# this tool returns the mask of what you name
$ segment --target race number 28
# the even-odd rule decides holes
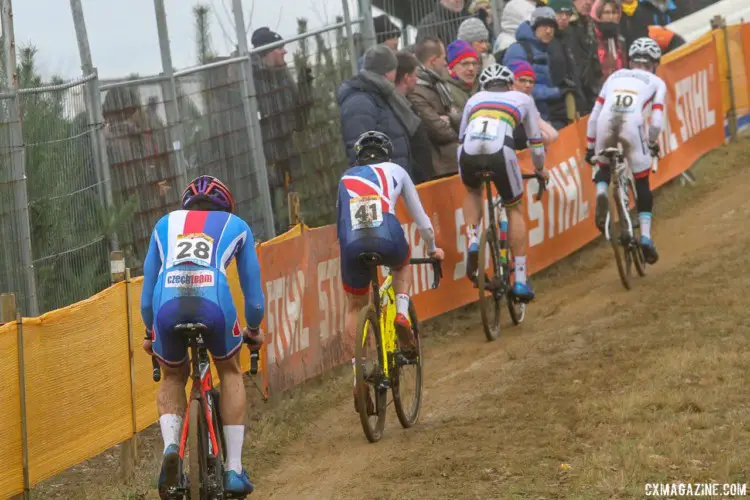
[[[209,266],[211,261],[213,246],[213,239],[203,233],[179,235],[176,246],[178,250],[174,261],[174,265],[186,262],[191,262],[202,265]]]

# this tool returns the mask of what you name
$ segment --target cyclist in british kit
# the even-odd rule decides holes
[[[358,261],[358,255],[367,252],[377,252],[383,257],[382,264],[391,268],[397,309],[395,325],[400,347],[406,351],[414,348],[414,341],[408,317],[409,291],[412,281],[412,273],[410,263],[410,247],[403,230],[395,215],[397,199],[402,194],[409,213],[416,224],[429,256],[440,260],[444,258],[444,251],[436,246],[433,227],[420,201],[415,185],[407,172],[400,166],[390,161],[392,153],[392,143],[385,134],[373,131],[363,133],[354,145],[357,161],[355,165],[344,172],[338,187],[337,212],[337,231],[340,247],[342,282],[347,295],[348,305],[346,324],[347,331],[354,331],[358,312],[368,301],[368,293],[370,289],[370,271]]]
[[[213,358],[221,380],[220,412],[226,444],[226,456],[224,484],[225,491],[240,494],[250,494],[254,487],[241,464],[246,400],[239,357],[244,334],[253,350],[261,347],[263,338],[259,328],[264,315],[264,298],[252,231],[246,222],[233,214],[235,203],[229,190],[220,180],[208,175],[198,177],[187,186],[182,197],[182,209],[167,214],[156,223],[145,260],[141,310],[148,337],[143,346],[147,353],[155,355],[160,363],[163,375],[157,398],[164,449],[159,485],[160,492],[171,486],[175,486],[181,473],[180,438],[186,407],[185,385],[190,374],[186,342],[172,330],[179,323],[204,323],[210,332],[204,340]],[[235,257],[244,300],[244,311],[247,329],[241,330],[226,275],[226,268]]]
[[[460,127],[458,156],[460,177],[467,190],[463,206],[469,245],[467,259],[467,276],[474,282],[478,271],[479,227],[482,216],[482,199],[481,180],[476,174],[480,171],[494,171],[493,181],[502,199],[508,215],[510,248],[514,256],[515,280],[512,292],[519,299],[527,302],[533,300],[534,293],[527,281],[526,238],[527,231],[521,204],[524,186],[514,147],[513,131],[517,124],[522,123],[526,132],[535,170],[547,179],[550,174],[544,169],[545,153],[538,118],[539,114],[532,97],[519,91],[511,90],[515,77],[509,68],[496,64],[485,69],[480,76],[481,90],[466,103]]]
[[[661,50],[656,42],[649,38],[639,38],[633,42],[629,50],[630,68],[616,71],[605,82],[588,121],[587,136],[588,143],[586,159],[591,164],[594,156],[609,147],[617,147],[618,142],[622,144],[627,163],[634,177],[641,234],[640,243],[646,263],[655,264],[659,257],[651,236],[653,198],[649,182],[651,167],[651,156],[659,155],[658,137],[662,128],[664,117],[664,106],[667,89],[663,80],[654,74],[660,63]],[[598,157],[599,168],[594,177],[597,192],[595,222],[600,231],[604,231],[608,209],[608,187],[611,177],[611,169],[607,159]],[[643,116],[650,110],[650,125]]]

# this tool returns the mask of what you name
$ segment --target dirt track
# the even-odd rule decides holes
[[[481,331],[478,311],[473,305],[445,316],[427,327],[425,396],[421,419],[413,429],[402,430],[390,406],[383,441],[368,445],[351,404],[351,368],[296,392],[250,423],[246,462],[259,489],[251,498],[643,498],[645,482],[737,482],[750,484],[750,406],[746,395],[750,382],[750,315],[746,312],[750,285],[750,140],[710,154],[695,171],[698,187],[668,186],[656,194],[654,234],[662,259],[627,293],[620,284],[609,247],[598,242],[533,279],[538,295],[522,327],[507,327],[501,340],[487,344]],[[139,471],[140,482],[113,487],[113,461],[104,454],[38,488],[36,498],[151,498],[160,441],[151,431],[140,439],[149,454]]]

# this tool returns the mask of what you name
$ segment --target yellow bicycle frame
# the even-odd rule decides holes
[[[380,330],[381,336],[380,347],[382,354],[384,376],[389,377],[390,363],[391,359],[389,355],[396,351],[397,345],[397,340],[394,321],[397,313],[396,306],[395,292],[392,286],[392,275],[389,273],[379,290],[380,310]]]

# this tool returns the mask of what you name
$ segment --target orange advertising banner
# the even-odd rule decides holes
[[[267,370],[269,392],[282,391],[348,361],[353,353],[353,331],[344,335],[345,297],[341,282],[338,244],[335,225],[316,229],[303,229],[299,235],[261,246],[260,257],[266,296]],[[526,181],[525,213],[528,224],[529,270],[534,273],[555,263],[599,236],[593,222],[594,189],[592,168],[584,162],[587,122],[585,118],[561,131],[559,139],[548,151],[547,162],[552,181],[541,201],[533,200],[538,186],[537,180]],[[665,126],[659,141],[662,152],[657,173],[651,177],[652,188],[658,187],[687,169],[705,153],[724,143],[722,99],[715,42],[709,38],[703,45],[661,67],[659,73],[668,85]],[[467,243],[462,205],[465,190],[459,178],[455,176],[418,186],[421,201],[435,228],[438,244],[446,252],[440,288],[431,290],[432,266],[413,266],[413,295],[420,320],[431,318],[477,300],[477,291],[465,277]],[[425,257],[424,245],[401,200],[397,206],[397,214],[412,249],[412,257]],[[531,172],[533,168],[527,150],[518,156],[523,170]],[[658,198],[655,212],[658,225]]]

